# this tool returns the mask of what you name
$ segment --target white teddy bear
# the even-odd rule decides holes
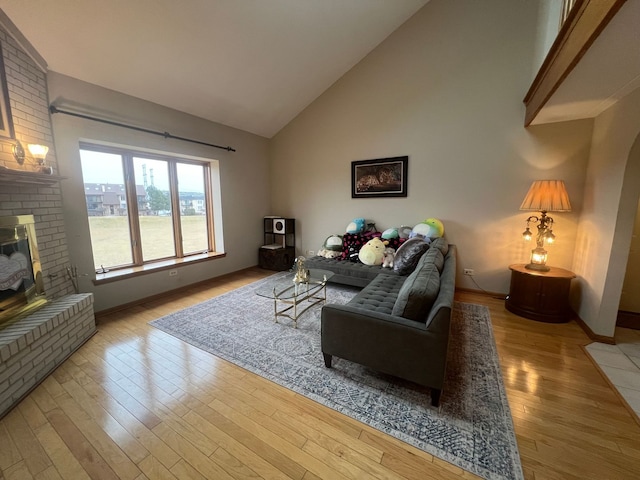
[[[336,258],[342,255],[342,252],[340,251],[329,250],[323,247],[321,247],[317,254],[322,257],[332,259],[332,258]]]
[[[395,254],[395,249],[391,247],[387,247],[384,251],[383,262],[382,267],[385,268],[393,268],[394,264]]]

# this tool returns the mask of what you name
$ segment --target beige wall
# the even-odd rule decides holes
[[[640,89],[638,89],[595,118],[592,146],[585,188],[583,212],[580,221],[573,269],[579,275],[573,294],[572,303],[579,315],[596,334],[608,336],[613,336],[631,241],[634,220],[640,194]]]
[[[574,207],[573,213],[554,214],[558,243],[549,249],[550,265],[571,268],[593,122],[589,120],[525,128],[523,98],[534,75],[538,2],[463,2],[432,0],[274,137],[270,144],[273,211],[297,218],[298,251],[317,250],[327,235],[342,232],[352,218],[362,216],[375,221],[379,229],[417,223],[431,216],[443,220],[448,240],[459,247],[458,287],[477,288],[462,272],[463,268],[474,268],[479,286],[490,291],[506,293],[509,287],[509,264],[527,262],[532,246],[521,241],[527,215],[518,208],[533,179],[564,179]],[[409,197],[394,199],[350,199],[350,161],[400,155],[409,155]]]
[[[89,276],[81,278],[80,285],[82,292],[94,292],[96,312],[257,264],[257,251],[262,242],[262,217],[270,213],[267,143],[267,139],[235,129],[217,124],[52,72],[48,76],[50,101],[60,107],[154,130],[236,148],[236,153],[143,133],[59,114],[53,115],[54,138],[56,145],[60,174],[69,178],[62,182],[64,214],[72,263],[78,267],[79,272]],[[219,161],[221,204],[217,205],[222,221],[216,224],[216,234],[223,233],[226,258],[192,265],[178,267],[178,276],[172,277],[165,271],[95,287],[90,280],[95,277],[93,265],[78,146],[80,140],[99,141],[215,160]]]
[[[634,224],[634,227],[626,270],[621,296],[619,309],[624,311],[631,312],[640,313],[640,295],[637,293],[640,292],[640,203],[639,201]]]

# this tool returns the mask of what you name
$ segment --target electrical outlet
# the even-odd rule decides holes
[[[474,275],[474,271],[473,269],[465,268],[464,271],[464,275],[472,276]]]
[[[169,272],[169,276],[176,276],[178,275],[178,271],[176,270],[170,270]]]
[[[312,250],[308,250],[307,253],[308,256],[311,257],[309,256],[314,256],[315,254],[316,253]]]

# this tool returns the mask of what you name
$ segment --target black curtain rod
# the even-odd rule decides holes
[[[58,108],[54,105],[50,105],[49,109],[52,115],[53,114],[59,113],[85,119],[130,129],[156,135],[162,136],[165,138],[175,139],[217,148],[232,152],[236,151],[235,149],[229,146],[222,146],[201,141],[173,135],[167,132],[161,132],[121,123],[78,113],[62,110]]]

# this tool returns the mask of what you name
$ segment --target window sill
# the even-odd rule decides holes
[[[179,259],[172,259],[146,264],[142,266],[129,267],[111,271],[104,273],[96,273],[96,277],[93,281],[93,285],[100,285],[113,282],[131,278],[161,271],[174,269],[177,267],[213,260],[226,257],[226,253],[214,252],[209,253],[194,255]]]

